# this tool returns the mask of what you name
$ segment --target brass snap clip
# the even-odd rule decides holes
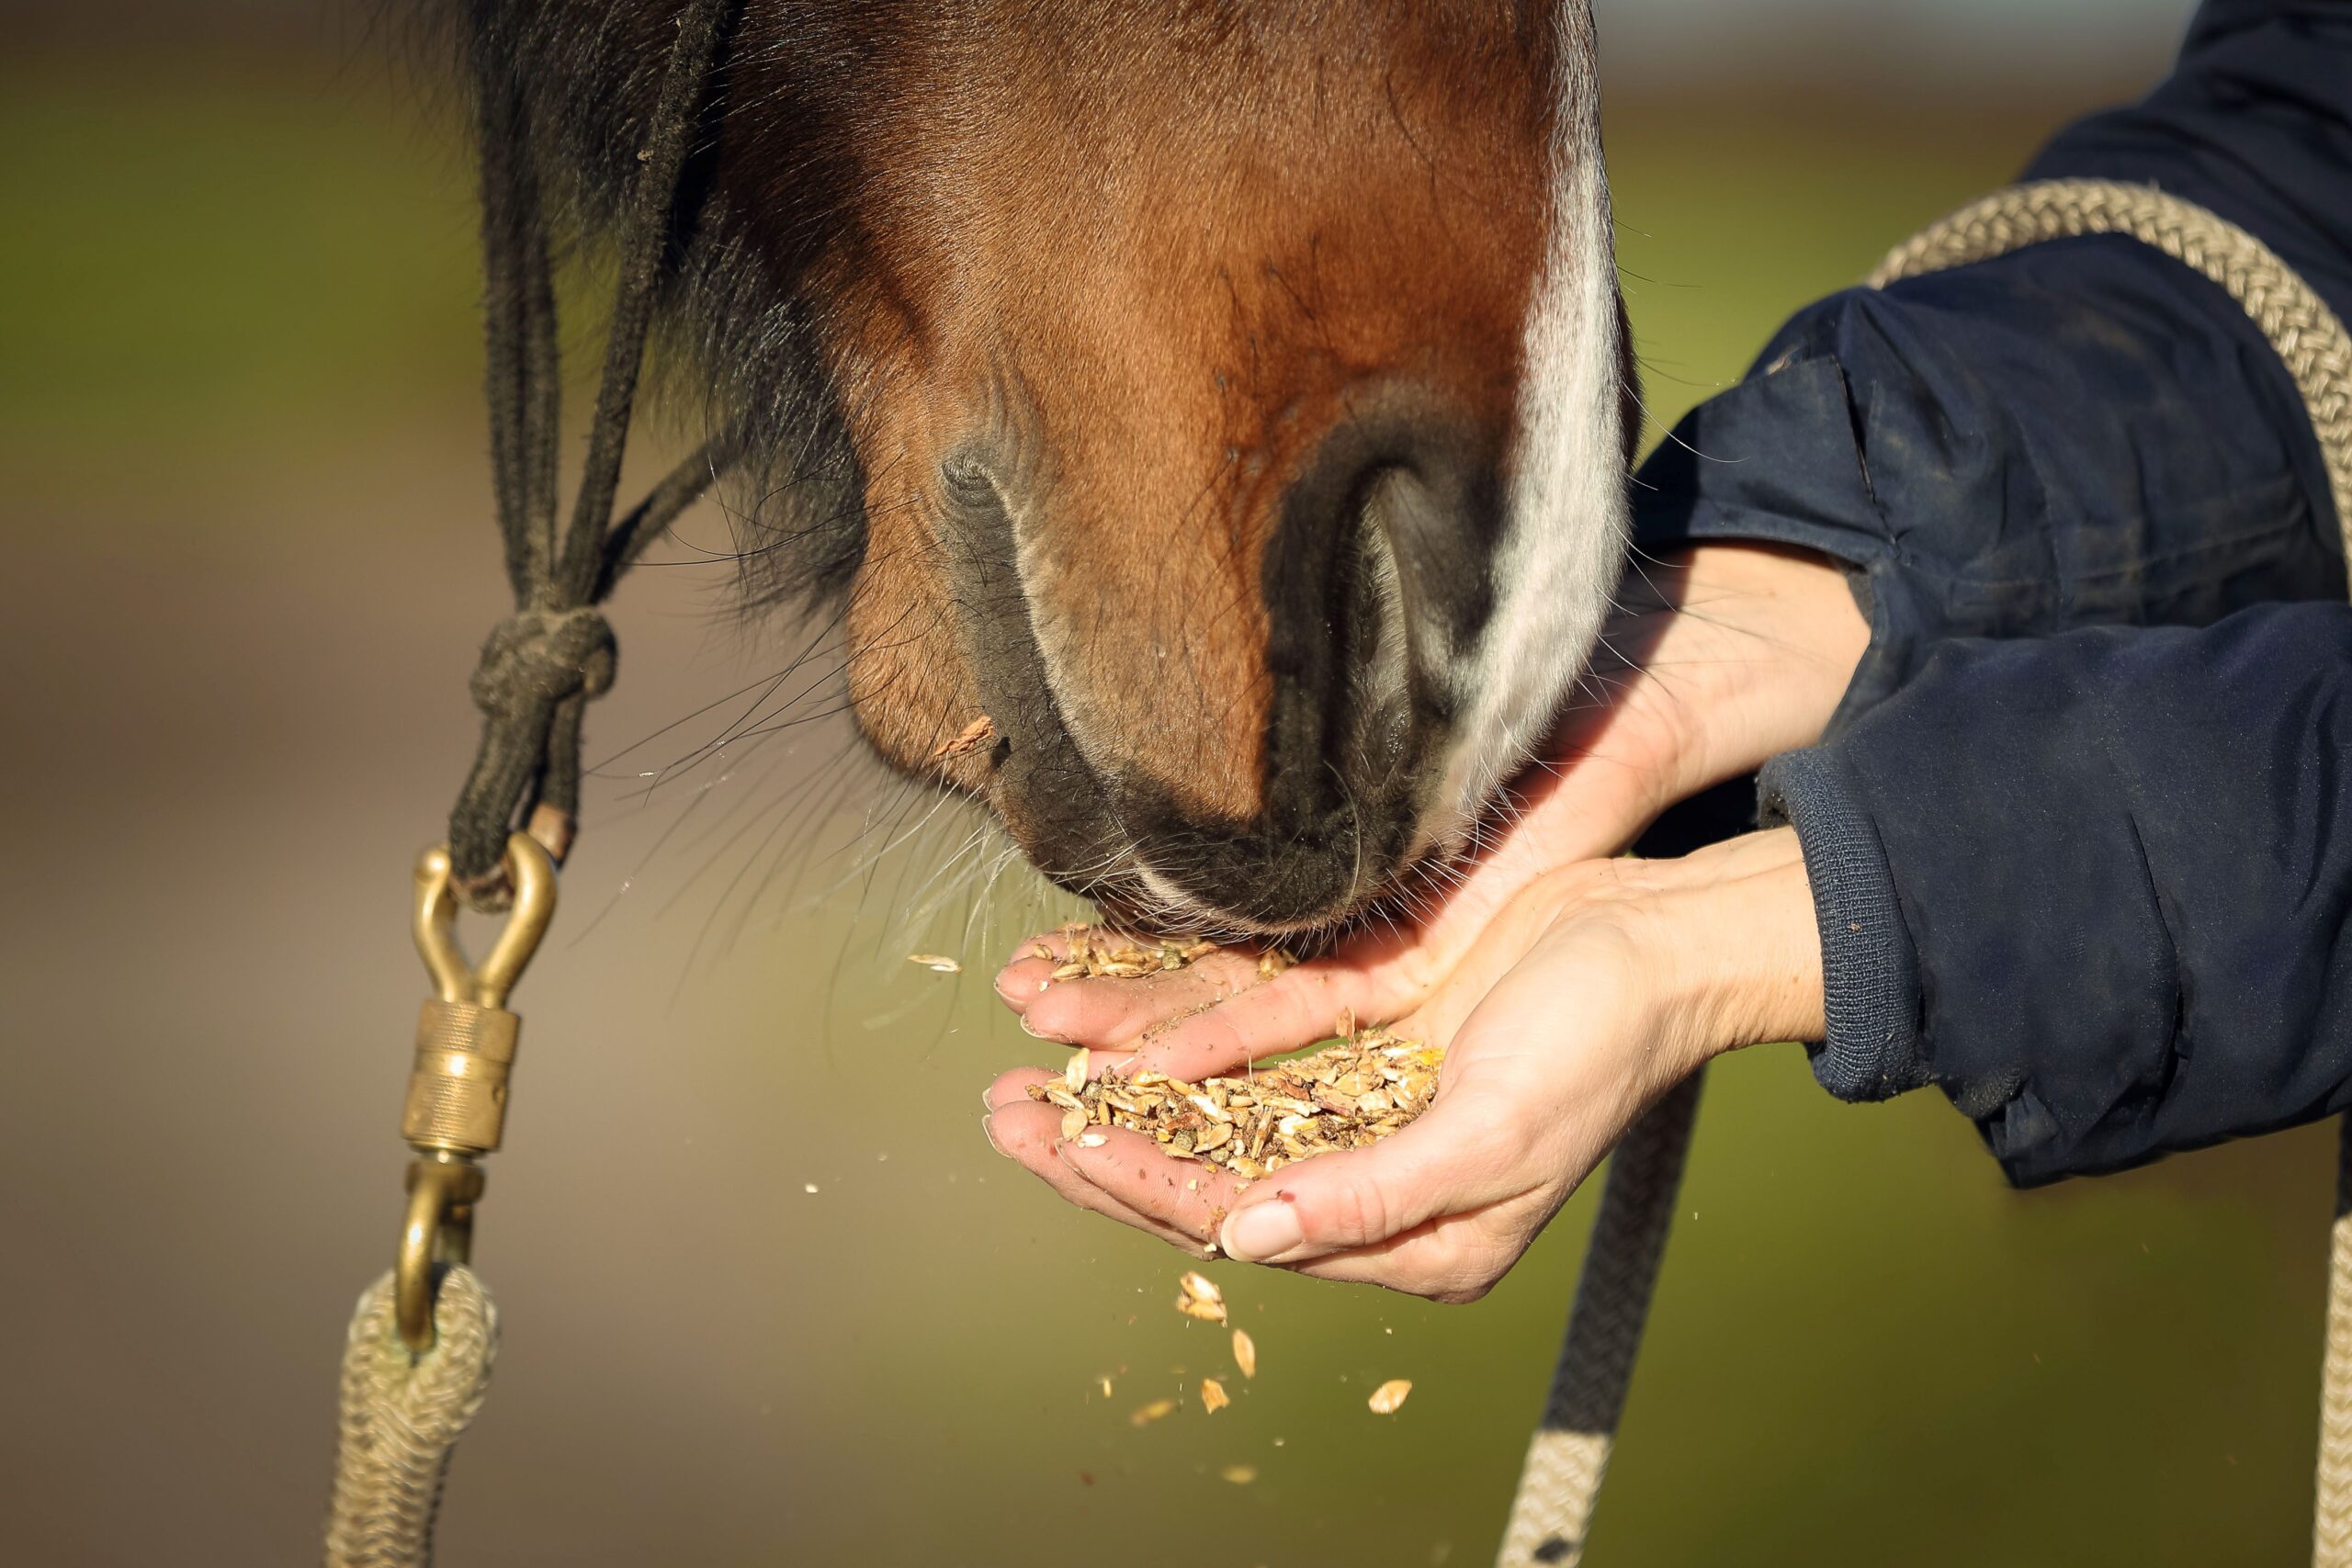
[[[406,1176],[409,1197],[396,1270],[396,1321],[403,1344],[418,1354],[433,1347],[433,1268],[469,1259],[474,1206],[484,1190],[484,1174],[476,1160],[499,1147],[521,1020],[503,1004],[546,932],[556,904],[556,871],[548,852],[526,833],[510,835],[502,865],[515,894],[507,922],[482,964],[471,965],[455,941],[458,904],[447,845],[428,849],[415,869],[414,937],[436,993],[423,1003],[401,1131],[417,1155]]]

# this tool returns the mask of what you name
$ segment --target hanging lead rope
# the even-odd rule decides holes
[[[1570,1568],[1580,1561],[1627,1389],[1676,1201],[1697,1100],[1695,1082],[1658,1105],[1632,1130],[1613,1156],[1559,1361],[1504,1534],[1498,1568]],[[1867,281],[1871,288],[1993,258],[2043,241],[2093,234],[2123,234],[2163,251],[2224,288],[2261,328],[2301,392],[2322,454],[2348,563],[2352,561],[2352,335],[2306,283],[2261,241],[2208,211],[2149,187],[2089,181],[2050,181],[2013,186],[1962,209],[1892,252]],[[2313,1568],[2352,1568],[2352,1116],[2345,1122],[2331,1250],[2331,1277],[2314,1516]]]
[[[350,1568],[406,1568],[430,1561],[433,1525],[451,1450],[484,1400],[498,1333],[495,1306],[469,1271],[458,1266],[444,1276],[435,1308],[436,1342],[431,1354],[413,1359],[394,1331],[394,1278],[389,1272],[363,1295],[352,1321],[342,1372],[342,1411],[336,1478],[326,1545],[327,1562]]]
[[[2338,1174],[2330,1243],[2330,1276],[2314,1505],[2313,1568],[2346,1568],[2352,1563],[2352,1114],[2343,1119],[2339,1136]]]
[[[1638,1122],[1613,1151],[1565,1338],[1540,1425],[1531,1442],[1498,1558],[1504,1568],[1533,1568],[1578,1562],[1629,1387],[1679,1191],[1703,1080],[1703,1070],[1687,1078]]]
[[[576,830],[583,709],[613,682],[616,642],[599,606],[648,546],[710,485],[733,455],[724,437],[705,445],[616,522],[612,515],[659,275],[673,229],[690,135],[713,68],[721,20],[732,0],[688,0],[651,119],[618,240],[620,276],[586,461],[569,528],[559,538],[560,367],[550,252],[523,86],[501,54],[494,5],[476,19],[489,406],[495,506],[516,611],[490,634],[470,686],[484,720],[477,759],[451,815],[448,844],[427,851],[416,867],[415,940],[435,987],[421,1016],[401,1131],[414,1151],[396,1268],[363,1294],[349,1328],[342,1386],[341,1439],[324,1546],[328,1568],[419,1568],[430,1560],[434,1519],[450,1452],[481,1404],[498,1339],[492,1300],[469,1269],[473,1213],[485,1187],[480,1159],[499,1148],[521,1021],[504,1003],[553,917],[557,871]],[[512,911],[502,936],[479,968],[467,963],[453,937],[458,905]]]

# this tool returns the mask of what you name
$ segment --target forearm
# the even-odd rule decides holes
[[[1859,1100],[1932,1081],[1974,1119],[2015,1180],[2038,1182],[2305,1121],[2352,1103],[2352,796],[2340,776],[2352,724],[2352,609],[2273,605],[2202,630],[2086,631],[2055,639],[1947,644],[1912,685],[1818,751],[1767,769],[1766,802],[1794,816],[1822,901],[1827,1044],[1815,1064],[1826,1088]]]
[[[1767,541],[1819,552],[1849,568],[1870,616],[1871,641],[1840,723],[1895,689],[1943,638],[2041,636],[2091,625],[2206,625],[2256,603],[2343,597],[2346,576],[2324,467],[2301,396],[2278,355],[2240,305],[2192,270],[2133,239],[2096,237],[2061,242],[1878,291],[1851,290],[1808,308],[1778,334],[1744,383],[1697,409],[1645,464],[1634,491],[1635,543],[1652,556],[1705,542]]]
[[[1723,543],[1699,547],[1643,566],[1621,585],[1619,614],[1605,634],[1592,671],[1595,682],[1611,694],[1611,708],[1596,716],[1596,727],[1668,737],[1647,778],[1638,825],[1699,791],[1751,773],[1770,756],[1815,741],[1845,693],[1870,633],[1839,566],[1813,552],[1767,544]]]
[[[1660,902],[1661,940],[1668,944],[1694,1039],[1709,1056],[1767,1042],[1818,1040],[1823,1032],[1823,964],[1807,870],[1794,832],[1782,829],[1756,833],[1744,841],[1745,857],[1736,869],[1711,885],[1672,892]],[[1701,868],[1730,846],[1699,852],[1688,860]]]

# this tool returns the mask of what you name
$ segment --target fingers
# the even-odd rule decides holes
[[[1181,970],[1156,972],[1135,977],[1081,977],[1048,984],[1043,992],[1023,983],[1029,970],[1051,971],[1040,959],[1026,960],[1010,983],[1028,1032],[1067,1043],[1113,1046],[1129,1043],[1153,1025],[1211,1007],[1259,983],[1258,958],[1248,953],[1223,951],[1209,953]]]
[[[1180,1233],[1195,1250],[1216,1240],[1220,1225],[1236,1201],[1243,1183],[1230,1173],[1201,1162],[1170,1157],[1147,1137],[1123,1129],[1104,1128],[1104,1143],[1091,1147],[1077,1143],[1062,1150],[1067,1166],[1115,1204],[1163,1229]]]
[[[1136,1066],[1194,1083],[1267,1055],[1291,1051],[1332,1035],[1342,1012],[1368,1020],[1404,1011],[1409,1004],[1397,995],[1398,965],[1368,971],[1342,961],[1318,961],[1296,965],[1204,1010],[1166,1022],[1134,1040]]]
[[[984,1092],[984,1104],[990,1112],[1013,1105],[1035,1103],[1028,1091],[1032,1086],[1062,1082],[1062,1072],[1026,1066],[1008,1070],[992,1082]],[[1128,1071],[1133,1058],[1121,1054],[1091,1053],[1091,1076],[1096,1077]]]
[[[1438,1220],[1379,1245],[1283,1266],[1290,1271],[1337,1282],[1369,1284],[1450,1304],[1472,1303],[1488,1293],[1523,1250],[1524,1242],[1498,1241],[1485,1235],[1477,1218],[1457,1216]]]
[[[1338,1014],[1351,1009],[1360,1017],[1392,1017],[1410,1010],[1443,972],[1448,953],[1429,943],[1430,931],[1363,932],[1331,956],[1290,966],[1268,978],[1254,950],[1221,949],[1204,953],[1183,968],[1128,977],[1100,976],[1053,980],[1069,938],[1059,931],[1026,940],[1017,949],[995,980],[1000,998],[1021,1017],[1023,1030],[1041,1038],[1100,1048],[1162,1043],[1164,1050],[1146,1064],[1194,1078],[1266,1054],[1295,1048],[1328,1035]]]
[[[1419,1120],[1373,1147],[1318,1156],[1283,1168],[1240,1197],[1220,1226],[1219,1244],[1236,1259],[1289,1265],[1391,1243],[1438,1217],[1475,1212],[1526,1190],[1523,1151],[1511,1133],[1509,1107],[1492,1107],[1485,1095],[1444,1094]]]
[[[1034,998],[1050,990],[1054,970],[1069,961],[1073,951],[1073,929],[1067,926],[1050,931],[1038,933],[1023,939],[1001,965],[995,983],[1000,997],[1017,1014],[1023,1014]]]
[[[1034,977],[1051,975],[1043,959],[1018,960],[999,976],[999,994],[1021,1013],[1024,1031],[1058,1043],[1134,1051],[1136,1066],[1193,1081],[1329,1037],[1343,1012],[1365,1019],[1399,1016],[1431,988],[1430,965],[1417,954],[1383,953],[1369,960],[1354,953],[1294,965],[1271,978],[1261,978],[1255,957],[1243,952],[1213,953],[1185,969],[1131,978],[1098,977],[1048,983],[1041,993]]]
[[[991,1111],[983,1127],[993,1147],[1046,1182],[1060,1197],[1076,1205],[1152,1234],[1197,1255],[1214,1228],[1193,1235],[1125,1206],[1068,1162],[1064,1156],[1078,1150],[1078,1145],[1060,1137],[1060,1108],[1027,1100],[1024,1090]]]

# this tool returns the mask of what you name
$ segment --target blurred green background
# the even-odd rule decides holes
[[[386,1264],[398,1205],[397,1108],[421,977],[405,936],[409,856],[431,835],[471,747],[464,675],[499,603],[476,401],[472,216],[464,152],[362,13],[264,5],[13,7],[0,21],[0,456],[10,764],[0,775],[4,864],[0,1217],[11,1235],[0,1329],[17,1354],[0,1406],[0,1559],[29,1564],[260,1563],[312,1556],[331,1453],[334,1366],[351,1299]],[[1476,1563],[1489,1559],[1573,1281],[1590,1191],[1489,1301],[1461,1310],[1219,1266],[1264,1363],[1231,1410],[1132,1427],[1127,1412],[1222,1366],[1222,1336],[1171,1311],[1176,1254],[1062,1208],[989,1156],[978,1131],[981,1084],[1039,1049],[999,1016],[984,976],[1019,932],[1068,913],[962,818],[890,783],[851,748],[825,672],[771,691],[800,641],[729,615],[725,521],[706,508],[620,601],[625,677],[591,722],[604,771],[557,932],[518,998],[529,1022],[507,1150],[494,1162],[479,1255],[508,1325],[492,1402],[458,1456],[442,1529],[444,1563]],[[2331,1151],[2318,1128],[2029,1196],[2007,1193],[1965,1122],[1932,1096],[1863,1111],[1832,1104],[1780,1047],[1719,1068],[1590,1561],[1600,1564],[2290,1562],[2304,1551]],[[1611,152],[1628,291],[1660,420],[1729,381],[1786,311],[1854,277],[1922,220],[2003,180],[2063,118],[2147,80],[2179,27],[2181,5],[1732,6],[1605,4]],[[1394,1419],[1363,1409],[1388,1377],[1416,1383]],[[961,977],[911,969],[908,951],[961,953]]]

